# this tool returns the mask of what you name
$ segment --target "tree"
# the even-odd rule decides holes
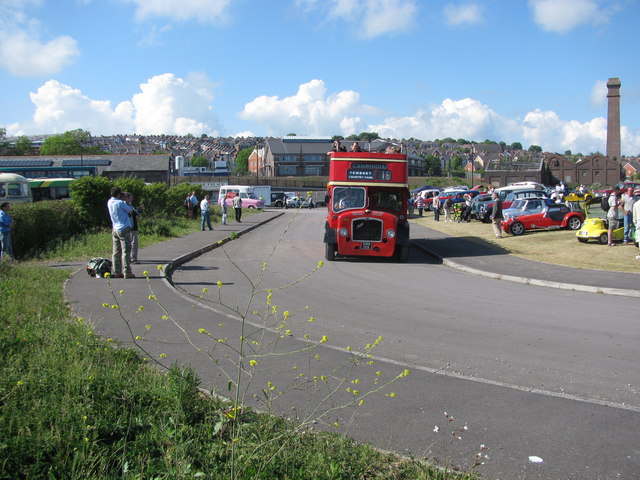
[[[455,155],[451,158],[450,163],[450,170],[454,171],[463,169],[462,168],[463,159],[458,155]]]
[[[80,129],[75,130],[68,131],[63,134],[49,137],[45,140],[40,150],[40,155],[69,155],[92,154],[103,154],[99,147],[91,147],[87,145],[90,138],[90,133]]]
[[[207,167],[209,166],[209,162],[207,158],[203,156],[195,156],[190,159],[190,166],[195,167]]]
[[[564,153],[565,156],[571,156],[572,154],[571,150],[566,150]]]
[[[374,140],[379,138],[379,137],[378,133],[374,132],[362,132],[357,136],[357,140],[370,142]]]
[[[16,139],[15,146],[15,154],[21,156],[30,154],[32,150],[32,146],[31,141],[28,136],[21,136]]]
[[[510,146],[511,149],[514,150],[522,150],[523,148],[522,144],[519,142],[513,142]]]
[[[107,207],[107,202],[110,197],[110,190],[113,185],[111,181],[105,177],[99,176],[86,176],[71,182],[69,189],[71,201],[75,204],[82,220],[89,226],[106,226],[110,225],[110,219]]]
[[[238,152],[235,160],[236,172],[243,173],[248,172],[248,161],[249,157],[254,150],[254,148],[246,148]]]
[[[530,152],[542,152],[542,147],[541,147],[537,145],[531,145],[528,150]]]
[[[436,156],[430,154],[423,157],[424,159],[424,165],[426,173],[430,176],[441,176],[441,165],[440,158]]]

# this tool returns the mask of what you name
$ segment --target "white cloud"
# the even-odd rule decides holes
[[[509,138],[516,133],[517,129],[515,122],[500,116],[487,106],[476,100],[466,98],[459,100],[446,99],[439,105],[435,106],[429,111],[419,110],[414,116],[386,118],[382,124],[370,125],[368,130],[377,132],[383,137],[406,138],[412,137],[424,139],[431,139],[448,137],[461,138],[476,140]]]
[[[261,96],[246,104],[238,116],[243,119],[253,121],[262,125],[269,135],[283,135],[293,132],[300,134],[315,135],[325,135],[339,127],[344,132],[343,128],[364,128],[365,124],[356,114],[362,111],[367,111],[368,107],[360,105],[359,93],[349,90],[342,91],[336,94],[326,95],[326,88],[323,80],[314,80],[301,85],[295,95],[281,99],[276,96]]]
[[[599,25],[609,22],[610,13],[601,8],[596,0],[529,0],[529,6],[533,13],[535,22],[545,30],[558,33],[565,33],[577,27],[585,25]]]
[[[152,77],[140,86],[140,92],[135,94],[130,101],[121,102],[113,109],[109,100],[93,100],[78,90],[51,79],[29,96],[35,107],[34,119],[25,125],[15,124],[7,126],[7,135],[14,135],[44,133],[59,133],[78,128],[86,129],[95,135],[107,135],[121,133],[199,135],[204,133],[214,136],[219,135],[219,122],[213,111],[211,104],[213,96],[210,86],[211,82],[200,74],[193,74],[194,84],[171,74],[164,74]]]
[[[25,77],[49,75],[57,72],[67,65],[73,62],[79,54],[77,43],[74,39],[66,35],[59,36],[50,40],[42,40],[43,35],[41,22],[27,15],[24,9],[33,5],[37,6],[40,2],[33,0],[21,1],[17,0],[3,1],[0,7],[0,67],[6,70],[12,75]]]
[[[488,139],[510,143],[517,141],[526,146],[539,145],[546,151],[562,153],[567,150],[586,154],[606,149],[606,118],[599,117],[583,122],[562,119],[553,111],[532,110],[521,119],[505,117],[479,101],[470,98],[458,99],[444,99],[441,103],[405,116],[391,116],[374,107],[362,104],[359,93],[351,89],[329,94],[323,81],[317,79],[300,85],[294,95],[288,97],[260,96],[246,104],[238,117],[262,126],[261,132],[243,131],[235,136],[269,135],[280,136],[293,132],[302,135],[349,135],[373,130],[383,137],[432,139],[450,137],[481,141]],[[218,120],[212,109],[214,85],[204,74],[194,73],[185,80],[168,73],[152,77],[142,84],[138,93],[113,107],[110,100],[92,100],[79,90],[50,79],[30,96],[36,109],[32,121],[24,124],[4,125],[9,136],[26,134],[59,133],[81,127],[96,135],[107,135],[120,133],[165,134],[221,135]],[[640,132],[634,132],[623,126],[621,130],[622,154],[629,155],[640,154]]]
[[[473,3],[469,4],[461,5],[447,4],[444,9],[443,13],[446,25],[455,26],[467,24],[475,24],[482,23],[484,20],[482,13],[482,9],[478,4]]]
[[[597,108],[601,108],[605,106],[608,91],[607,90],[607,81],[597,80],[592,88],[590,96],[590,103],[593,107]]]
[[[415,24],[415,19],[418,8],[415,0],[302,0],[297,0],[293,3],[300,9],[310,14],[315,18],[328,18],[339,19],[348,23],[352,31],[358,36],[365,38],[373,38],[381,35],[390,34],[411,30]]]
[[[183,21],[196,20],[203,23],[224,23],[228,18],[228,9],[232,0],[125,0],[136,5],[136,18],[139,20],[144,20],[150,17],[162,17],[174,20]]]

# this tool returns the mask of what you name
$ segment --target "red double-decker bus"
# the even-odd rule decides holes
[[[328,213],[325,225],[325,256],[328,261],[334,261],[336,254],[346,256],[373,256],[390,257],[395,255],[398,260],[406,261],[409,253],[408,190],[408,163],[406,155],[397,153],[351,152],[330,152],[330,165],[328,189]]]

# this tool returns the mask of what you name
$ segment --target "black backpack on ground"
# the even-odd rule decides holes
[[[86,268],[88,274],[92,277],[104,277],[106,273],[111,274],[112,264],[112,260],[105,258],[98,257],[88,260]]]

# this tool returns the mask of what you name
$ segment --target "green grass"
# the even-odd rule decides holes
[[[70,273],[31,262],[0,262],[0,366],[0,479],[40,478],[57,479],[141,479],[232,478],[231,445],[235,445],[234,478],[243,479],[432,479],[466,478],[428,467],[422,463],[383,453],[339,435],[297,430],[296,425],[273,416],[247,412],[240,415],[241,435],[231,438],[230,418],[224,413],[230,406],[199,391],[199,379],[189,367],[174,366],[165,374],[146,363],[135,350],[121,348],[115,342],[95,336],[90,325],[70,314],[62,293],[63,283]],[[110,247],[109,233],[96,233],[74,243],[63,245],[48,258],[87,256],[86,248]],[[178,221],[185,233],[195,227]]]
[[[515,255],[532,260],[579,268],[637,273],[640,272],[640,262],[634,258],[640,252],[632,245],[624,245],[620,244],[612,248],[593,242],[581,243],[576,240],[576,231],[566,230],[536,231],[528,232],[521,236],[514,236],[503,232],[503,239],[495,239],[491,224],[473,220],[469,223],[445,223],[441,215],[441,222],[434,222],[432,212],[427,212],[424,217],[411,219],[416,223],[456,237],[468,237],[473,241],[497,246]]]

